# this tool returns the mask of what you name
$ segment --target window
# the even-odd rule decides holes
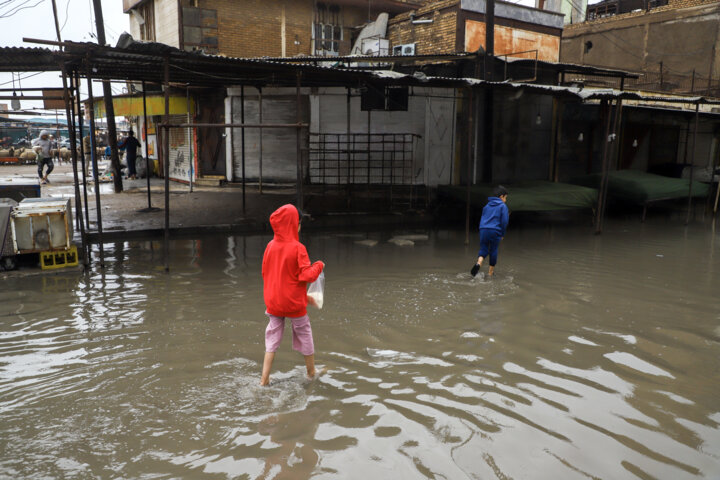
[[[361,111],[381,110],[388,111],[407,111],[408,107],[409,91],[408,87],[379,87],[371,85],[367,85],[361,92]]]
[[[137,10],[143,21],[139,26],[140,30],[140,39],[144,41],[156,41],[155,34],[154,9],[154,2],[150,1],[138,7]]]
[[[340,42],[343,39],[343,30],[339,6],[331,5],[327,5],[323,3],[318,3],[315,14],[315,22],[313,28],[314,54],[322,56],[339,56]]]

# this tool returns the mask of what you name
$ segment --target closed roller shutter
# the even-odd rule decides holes
[[[186,128],[175,128],[170,129],[169,148],[169,177],[172,179],[186,182],[190,182],[191,160],[194,162],[195,155],[194,154],[192,136],[194,135],[193,131]],[[187,115],[170,115],[170,124],[187,123]],[[194,182],[196,175],[193,167],[192,173]]]

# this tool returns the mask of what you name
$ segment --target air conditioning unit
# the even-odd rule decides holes
[[[69,199],[34,198],[36,199],[25,199],[14,208],[11,214],[11,227],[15,253],[20,254],[38,252],[70,249],[72,245],[73,232],[72,209]]]
[[[405,44],[397,45],[393,47],[393,55],[398,56],[410,56],[415,55],[415,42],[410,44]]]

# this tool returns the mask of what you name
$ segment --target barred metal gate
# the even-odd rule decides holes
[[[368,133],[348,134],[310,133],[309,144],[309,183],[317,185],[413,185],[414,144],[419,135],[409,133]]]

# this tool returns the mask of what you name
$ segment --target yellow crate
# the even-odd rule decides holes
[[[69,249],[61,251],[48,251],[40,253],[40,260],[42,270],[51,269],[55,269],[73,266],[78,266],[78,254],[76,246],[72,245]]]

